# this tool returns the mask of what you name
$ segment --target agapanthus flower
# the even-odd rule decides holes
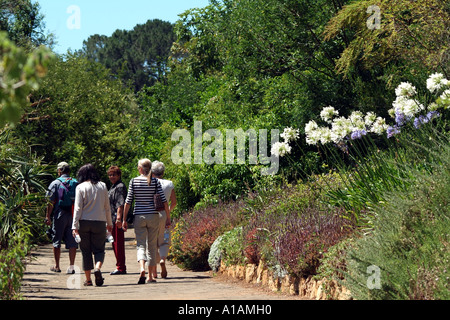
[[[389,126],[386,131],[387,133],[387,137],[390,138],[395,135],[400,133],[400,131],[398,127],[396,126]]]
[[[338,111],[333,108],[335,107],[330,106],[328,107],[324,107],[320,114],[321,118],[325,121],[329,123],[331,123],[331,119],[335,116],[336,116],[340,113]]]
[[[387,130],[388,126],[385,119],[381,117],[377,117],[369,130],[369,131],[377,134],[380,135],[382,134]]]
[[[279,135],[284,139],[285,142],[294,141],[298,139],[299,137],[299,130],[288,127],[289,128],[285,128],[282,134]]]
[[[417,129],[419,129],[421,125],[429,122],[429,119],[426,117],[422,115],[419,115],[421,116],[415,118],[413,122],[414,127]]]
[[[450,85],[450,81],[445,78],[443,74],[439,73],[435,73],[430,75],[430,76],[427,80],[427,89],[431,92],[439,91],[442,88],[446,86]]]
[[[364,130],[357,130],[353,132],[352,131],[351,138],[353,140],[360,139],[368,133]]]
[[[271,153],[277,157],[282,157],[291,152],[291,146],[289,146],[289,144],[285,142],[277,142],[273,144],[271,149]]]
[[[395,92],[397,97],[403,96],[404,97],[410,97],[416,94],[416,88],[408,82],[402,82],[395,90]]]
[[[335,119],[334,119],[332,123],[332,128],[331,128],[333,136],[333,141],[337,143],[338,142],[343,139],[353,131],[352,128],[352,124],[350,120],[344,117],[340,117]]]
[[[316,145],[320,140],[320,130],[313,130],[306,134],[306,140],[307,144],[314,145]]]
[[[395,108],[394,107],[388,110],[388,114],[393,118],[395,118]]]
[[[364,122],[367,127],[369,127],[373,124],[377,117],[375,113],[373,112],[369,112],[365,115],[364,120]]]
[[[431,111],[427,113],[426,117],[429,121],[432,120],[432,119],[440,116],[440,113],[436,111]]]
[[[352,131],[359,130],[364,130],[366,125],[365,124],[364,116],[362,112],[358,111],[353,111],[349,118],[351,122],[352,126]]]
[[[440,99],[442,104],[444,104],[445,109],[446,109],[450,108],[450,89],[448,89],[444,91],[439,98]]]
[[[401,112],[396,112],[395,115],[395,122],[396,122],[398,126],[402,126],[407,123],[410,119],[412,117],[407,116]]]
[[[417,113],[420,111],[425,109],[423,105],[416,102],[415,100],[406,98],[405,96],[398,96],[394,102],[393,103],[395,114],[399,113],[403,113],[405,116],[412,117]]]
[[[318,133],[320,140],[321,143],[324,144],[328,143],[332,141],[333,137],[331,129],[330,129],[326,127],[322,127],[318,129]]]
[[[309,121],[305,126],[305,133],[307,133],[307,134],[317,129],[318,127],[317,123],[313,120]]]

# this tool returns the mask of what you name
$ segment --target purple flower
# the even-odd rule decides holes
[[[368,133],[364,130],[357,130],[353,132],[352,131],[351,138],[352,140],[359,139],[360,139]]]
[[[431,111],[427,113],[426,117],[429,121],[436,117],[439,117],[440,115],[441,114],[437,111]]]
[[[414,126],[416,129],[420,128],[421,125],[427,123],[433,119],[433,118],[438,117],[440,116],[439,112],[435,111],[429,111],[426,116],[420,115],[420,116],[415,118],[414,121]]]
[[[395,121],[399,126],[403,125],[406,121],[405,119],[405,115],[403,113],[397,112],[395,114]]]
[[[387,136],[388,138],[392,137],[392,136],[400,133],[400,131],[398,127],[397,126],[391,127],[393,126],[389,126],[387,129]]]
[[[395,121],[399,127],[402,126],[411,119],[411,117],[404,114],[400,112],[396,112],[395,115]]]
[[[421,125],[428,122],[428,119],[422,115],[419,115],[421,116],[415,118],[414,121],[414,127],[417,129],[419,129]]]

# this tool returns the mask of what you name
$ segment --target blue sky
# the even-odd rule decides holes
[[[83,41],[87,39],[90,35],[97,34],[110,36],[117,29],[122,29],[129,30],[133,29],[135,25],[144,23],[150,19],[160,19],[165,21],[174,22],[179,19],[178,15],[191,8],[201,8],[209,5],[209,0],[37,0],[41,7],[41,12],[45,17],[46,30],[55,34],[58,43],[54,49],[57,53],[66,53],[68,49],[75,50],[81,49]]]

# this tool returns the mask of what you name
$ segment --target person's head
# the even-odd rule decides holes
[[[158,161],[154,161],[152,164],[152,173],[155,177],[160,178],[161,178],[164,176],[165,168],[164,164],[162,162]]]
[[[145,159],[140,159],[138,162],[138,169],[140,173],[141,174],[148,177],[147,179],[148,181],[148,185],[152,184],[151,183],[151,175],[152,163],[149,159],[143,158]]]
[[[80,168],[77,174],[77,178],[79,183],[82,183],[86,181],[89,181],[94,184],[98,183],[100,181],[100,177],[97,171],[93,165],[91,164],[86,164]]]
[[[57,166],[57,171],[59,176],[65,174],[69,174],[70,172],[70,167],[68,163],[64,162],[59,162]]]
[[[110,180],[112,184],[114,184],[121,179],[121,171],[119,167],[117,166],[112,166],[108,169],[107,173]]]

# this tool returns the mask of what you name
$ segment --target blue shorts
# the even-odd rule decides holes
[[[72,233],[72,226],[73,220],[71,212],[66,212],[62,211],[54,215],[53,224],[52,228],[53,232],[52,242],[54,248],[61,248],[61,241],[64,240],[67,249],[78,248],[78,245],[75,240]]]

